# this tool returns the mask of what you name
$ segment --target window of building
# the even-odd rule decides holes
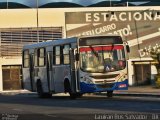
[[[29,66],[29,50],[25,50],[23,53],[23,66],[26,68],[30,67]]]

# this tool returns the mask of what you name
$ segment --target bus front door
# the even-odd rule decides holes
[[[74,49],[70,49],[70,59],[71,73],[71,87],[72,93],[76,93],[79,92],[79,77],[77,76],[79,76],[77,67],[77,63],[75,55],[76,55],[76,50]]]
[[[52,72],[53,71],[52,66],[52,60],[53,62],[52,57],[52,52],[48,52],[47,55],[47,73],[48,87],[50,92],[55,92],[54,81],[54,80],[53,77],[54,79]]]

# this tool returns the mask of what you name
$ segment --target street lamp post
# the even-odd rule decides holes
[[[137,41],[138,48],[138,52],[140,50],[139,37],[137,26],[137,22],[134,18],[135,29]],[[141,59],[141,55],[139,54],[140,59]]]
[[[129,6],[129,2],[127,0],[126,4],[127,2],[126,6],[128,7]]]
[[[6,0],[7,5],[6,3],[7,10],[8,8],[8,0]]]
[[[110,1],[110,8],[112,5],[111,0]]]
[[[37,40],[39,44],[39,15],[38,11],[39,5],[39,0],[36,0],[36,10],[37,22]]]

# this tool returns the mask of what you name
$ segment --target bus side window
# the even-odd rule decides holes
[[[65,64],[69,64],[70,63],[69,58],[69,53],[70,45],[64,45],[63,50],[63,63]]]
[[[60,46],[55,46],[53,49],[53,64],[58,65],[60,64],[61,55],[60,54]]]
[[[23,66],[26,68],[30,67],[29,66],[29,50],[25,50],[23,53]]]
[[[45,52],[45,48],[41,48],[39,49],[38,50],[38,62],[39,66],[45,66],[45,59],[46,53]]]
[[[38,51],[39,50],[35,49],[34,54],[34,61],[35,59],[34,64],[36,66],[38,66]]]

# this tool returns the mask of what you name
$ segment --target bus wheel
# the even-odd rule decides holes
[[[83,96],[83,93],[77,93],[77,97],[79,97],[79,98]]]
[[[73,99],[79,98],[83,96],[83,94],[81,93],[68,93],[70,94],[70,98]]]
[[[43,97],[44,95],[44,98],[52,98],[52,94],[50,93],[44,93]]]
[[[64,91],[69,93],[70,97],[70,99],[76,99],[77,98],[77,94],[76,93],[72,93],[71,87],[69,82],[70,81],[66,80],[64,82],[64,88],[65,90]]]
[[[113,95],[113,91],[107,91],[107,97],[112,97]]]
[[[64,81],[64,92],[67,93],[67,92],[70,93],[71,91],[71,89],[70,84],[68,79]]]
[[[40,81],[38,81],[37,84],[37,91],[39,98],[51,98],[52,96],[52,94],[50,93],[44,93],[43,90],[42,85]]]
[[[37,92],[39,97],[42,98],[44,97],[43,89],[40,81],[37,81]]]
[[[77,98],[77,94],[75,93],[69,93],[70,95],[70,99],[76,99]]]

